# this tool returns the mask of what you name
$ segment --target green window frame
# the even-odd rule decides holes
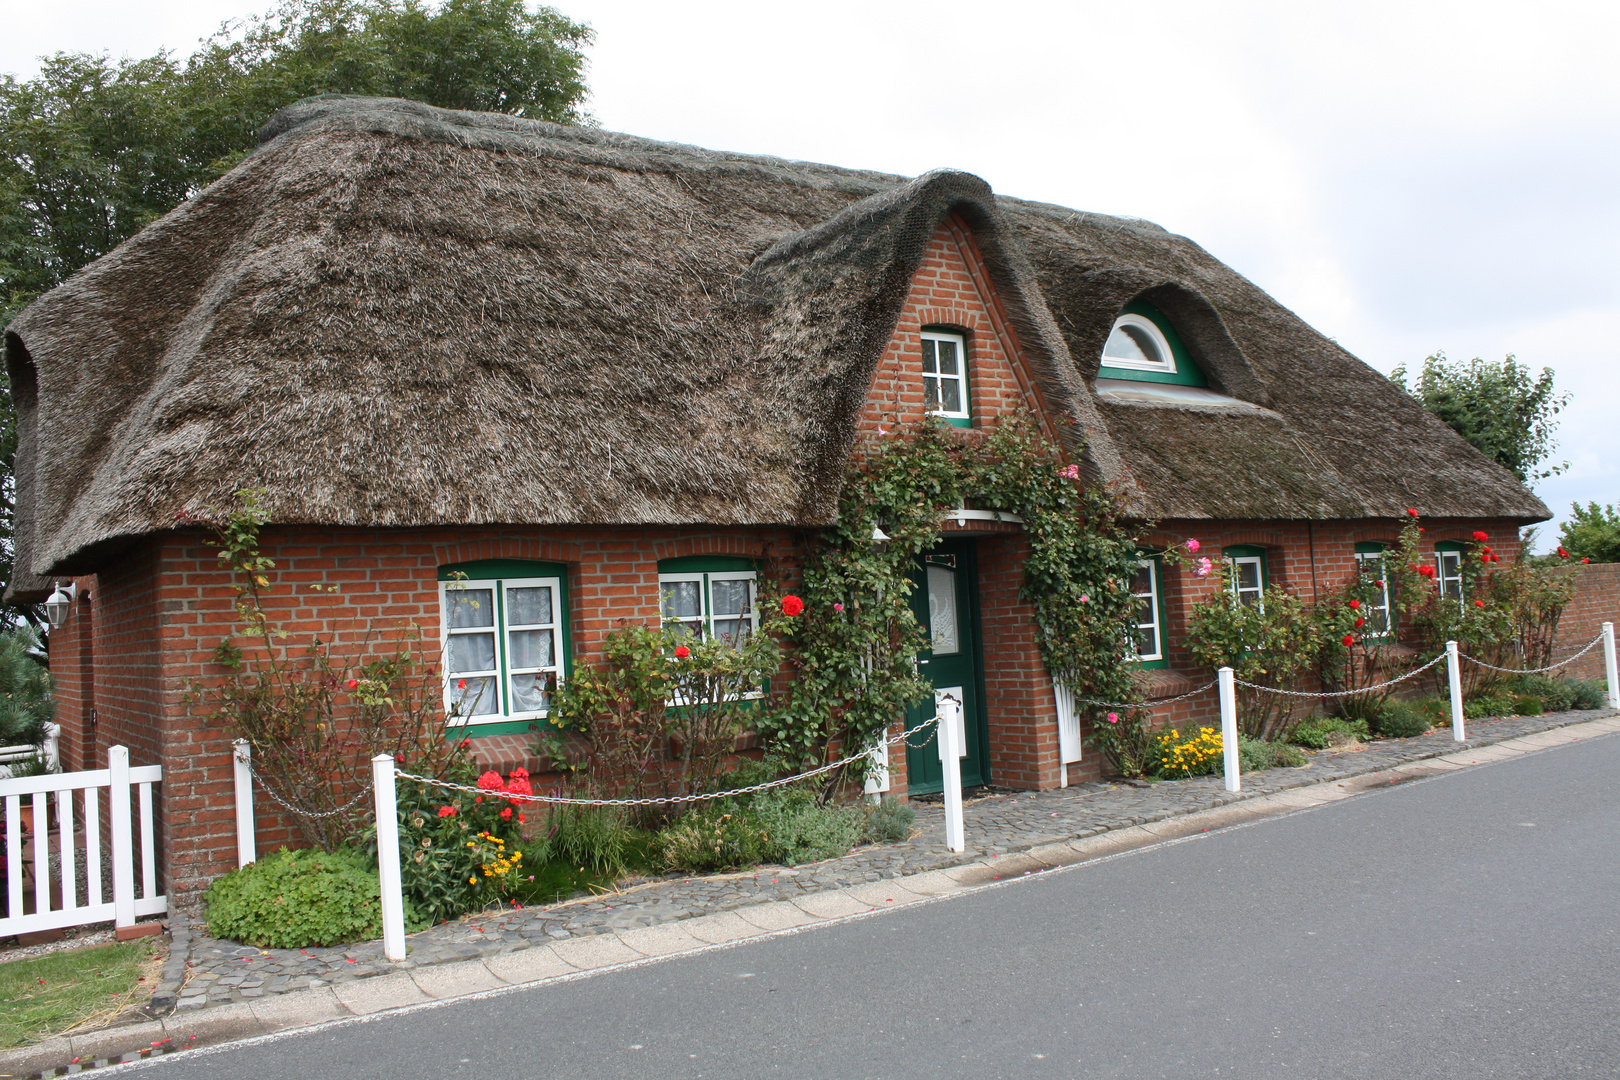
[[[1442,596],[1453,597],[1461,607],[1465,600],[1465,584],[1463,572],[1463,563],[1466,558],[1466,546],[1460,542],[1452,541],[1440,541],[1435,544],[1436,575]]]
[[[971,406],[968,367],[967,339],[965,334],[941,328],[924,328],[921,332],[921,376],[923,384],[925,411],[953,426],[971,427]]]
[[[477,727],[480,735],[528,731],[535,722],[549,719],[555,693],[566,679],[571,647],[567,567],[556,563],[526,560],[482,560],[445,565],[438,569],[446,726],[457,728]]]
[[[717,637],[730,639],[753,632],[759,625],[756,563],[746,558],[719,556],[695,556],[663,560],[658,562],[660,625],[676,624],[702,641]]]
[[[1224,548],[1222,553],[1230,568],[1228,588],[1240,602],[1253,604],[1264,614],[1264,593],[1269,584],[1265,548],[1254,545],[1234,545]]]
[[[1137,603],[1130,646],[1130,657],[1147,670],[1169,667],[1165,640],[1163,578],[1161,557],[1157,554],[1140,553],[1131,584],[1132,594]]]
[[[1134,300],[1125,306],[1116,320],[1105,345],[1098,372],[1098,378],[1164,383],[1208,388],[1207,376],[1190,356],[1170,320],[1152,304],[1142,300]],[[1110,351],[1125,352],[1119,346],[1129,347],[1134,343],[1139,350],[1145,347],[1161,353],[1168,349],[1168,356],[1160,363],[1146,363],[1123,360],[1110,364]]]
[[[1394,628],[1394,615],[1390,594],[1387,563],[1387,555],[1390,545],[1380,542],[1358,542],[1353,550],[1360,580],[1376,582],[1378,592],[1367,615],[1370,626],[1367,631],[1368,636],[1389,636]]]

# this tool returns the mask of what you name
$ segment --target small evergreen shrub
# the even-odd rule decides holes
[[[1296,745],[1319,750],[1332,745],[1331,735],[1338,734],[1352,739],[1363,740],[1369,737],[1368,726],[1364,720],[1353,720],[1342,717],[1324,716],[1308,719],[1293,727],[1286,738],[1288,742]]]
[[[818,805],[814,792],[802,788],[782,787],[761,793],[750,800],[752,815],[763,838],[761,854],[764,861],[793,865],[844,855],[860,841],[865,830],[865,814],[859,807],[842,805]]]
[[[1515,698],[1515,711],[1522,716],[1530,716],[1541,715],[1544,711],[1542,702],[1539,698],[1528,695],[1521,695]]]
[[[867,805],[865,811],[864,840],[875,843],[902,842],[910,839],[914,827],[916,812],[912,806],[886,799],[881,802]]]
[[[1478,694],[1464,699],[1464,716],[1469,719],[1479,719],[1511,715],[1515,711],[1513,698],[1498,694]]]
[[[1525,675],[1516,680],[1516,689],[1519,694],[1538,698],[1545,711],[1552,712],[1566,711],[1572,708],[1576,697],[1576,681],[1566,678],[1554,678],[1543,675]]]
[[[1581,710],[1601,709],[1607,705],[1607,695],[1603,684],[1595,681],[1580,681],[1570,680],[1572,692],[1571,708]]]
[[[210,936],[266,948],[303,948],[378,938],[382,935],[379,880],[374,867],[362,854],[346,847],[329,854],[316,849],[283,849],[215,880],[204,895]]]
[[[1270,742],[1248,738],[1240,735],[1240,770],[1245,774],[1276,767],[1298,767],[1308,763],[1308,758],[1300,749],[1285,742]]]
[[[1384,703],[1376,716],[1376,734],[1384,738],[1409,738],[1427,733],[1433,727],[1430,717],[1413,704],[1397,699],[1390,699]]]
[[[662,865],[670,871],[703,871],[721,869],[763,861],[765,835],[754,818],[734,804],[725,806],[712,804],[690,812],[660,832],[657,839],[657,852]]]

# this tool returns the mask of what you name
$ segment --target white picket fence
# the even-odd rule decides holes
[[[130,767],[127,747],[109,748],[107,769],[0,780],[5,819],[5,911],[0,916],[0,937],[110,921],[120,928],[134,926],[138,917],[168,912],[167,897],[158,893],[153,785],[162,782],[162,766]],[[108,850],[103,843],[101,801],[105,790],[109,826],[111,882],[104,881],[103,862]],[[79,873],[81,857],[84,875],[82,903]],[[136,830],[139,834],[139,863],[136,859]],[[25,888],[25,877],[32,877],[31,888]]]

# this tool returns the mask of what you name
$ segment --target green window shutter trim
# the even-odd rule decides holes
[[[557,578],[559,582],[557,622],[562,635],[558,655],[561,678],[570,677],[573,668],[571,612],[568,567],[560,563],[533,560],[491,559],[449,564],[438,567],[437,581],[501,581],[532,578]],[[537,731],[542,723],[557,728],[554,716],[542,720],[491,721],[446,729],[446,737],[458,739]],[[509,688],[507,684],[506,649],[502,647],[499,698],[503,711],[507,706]],[[501,633],[505,634],[504,589],[498,589],[496,599],[498,624]]]
[[[492,579],[557,577],[567,582],[567,566],[558,563],[526,560],[498,559],[494,560],[479,560],[440,566],[436,578],[441,581],[451,581],[463,577],[468,580],[488,580]]]
[[[1386,552],[1390,549],[1390,545],[1382,542],[1365,542],[1357,542],[1354,549],[1356,554],[1380,554]]]
[[[1461,542],[1455,541],[1440,541],[1435,543],[1435,550],[1438,552],[1456,552],[1461,553],[1466,552],[1466,545]]]
[[[1165,584],[1162,555],[1157,552],[1140,552],[1139,557],[1145,560],[1151,560],[1154,565],[1154,584],[1158,621],[1159,648],[1161,660],[1139,661],[1140,667],[1145,670],[1158,669],[1166,669],[1170,666],[1168,656],[1169,649],[1167,637],[1165,594]]]
[[[1125,306],[1121,313],[1138,315],[1153,322],[1164,336],[1171,348],[1177,370],[1176,374],[1111,367],[1105,363],[1099,368],[1098,377],[1125,380],[1164,383],[1208,388],[1208,381],[1201,369],[1192,359],[1170,321],[1154,306],[1144,301],[1135,300]]]

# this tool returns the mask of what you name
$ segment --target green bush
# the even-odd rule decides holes
[[[1576,696],[1575,681],[1567,678],[1554,678],[1543,675],[1525,675],[1516,680],[1515,687],[1517,693],[1538,698],[1545,711],[1554,712],[1566,711],[1572,707]]]
[[[0,633],[0,745],[39,745],[43,738],[44,724],[52,718],[54,702],[51,693],[52,681],[48,670],[29,654],[29,649],[38,649],[39,641],[33,630],[25,624]],[[30,775],[25,769],[13,766],[13,776]]]
[[[1521,695],[1515,698],[1515,711],[1522,716],[1533,716],[1540,715],[1545,711],[1541,699],[1528,695]]]
[[[1296,747],[1284,742],[1268,742],[1239,735],[1240,768],[1243,773],[1250,773],[1276,767],[1298,767],[1308,763],[1308,757]]]
[[[1433,725],[1429,716],[1415,705],[1398,699],[1390,699],[1384,703],[1375,719],[1375,734],[1385,738],[1409,738],[1427,733]]]
[[[688,813],[659,833],[657,839],[658,856],[663,866],[670,871],[702,871],[720,869],[764,861],[765,834],[753,816],[727,799],[725,805],[713,803]]]
[[[1513,698],[1502,694],[1478,694],[1464,699],[1464,716],[1469,719],[1479,719],[1511,715],[1515,710]]]
[[[635,833],[621,808],[610,806],[585,806],[562,804],[554,809],[550,818],[552,856],[574,866],[610,877],[621,876],[629,871]]]
[[[382,935],[379,882],[374,863],[354,849],[342,848],[329,854],[316,849],[283,849],[215,880],[204,895],[209,935],[262,948],[303,948],[378,938]],[[408,904],[407,918],[419,923]]]
[[[910,839],[914,827],[916,812],[912,806],[886,799],[881,802],[867,805],[865,811],[865,822],[863,839],[871,843],[900,842]]]
[[[1341,717],[1322,716],[1310,718],[1293,727],[1286,738],[1288,742],[1313,749],[1324,749],[1330,745],[1329,735],[1340,734],[1362,741],[1370,736],[1365,720],[1352,720]]]
[[[1573,695],[1570,708],[1581,710],[1603,709],[1607,703],[1607,694],[1603,684],[1595,681],[1580,681],[1570,680]]]
[[[750,808],[764,837],[762,854],[764,861],[793,865],[844,855],[860,841],[865,831],[866,815],[858,806],[836,805],[818,805],[815,793],[800,787],[783,787],[761,793],[752,799]]]
[[[715,869],[766,862],[794,865],[843,855],[866,835],[872,818],[858,806],[818,805],[814,792],[796,788],[777,788],[746,799],[722,799],[686,814],[657,835],[659,861],[670,871]],[[911,819],[897,809],[878,818],[893,829],[905,828],[901,836],[909,836]]]

